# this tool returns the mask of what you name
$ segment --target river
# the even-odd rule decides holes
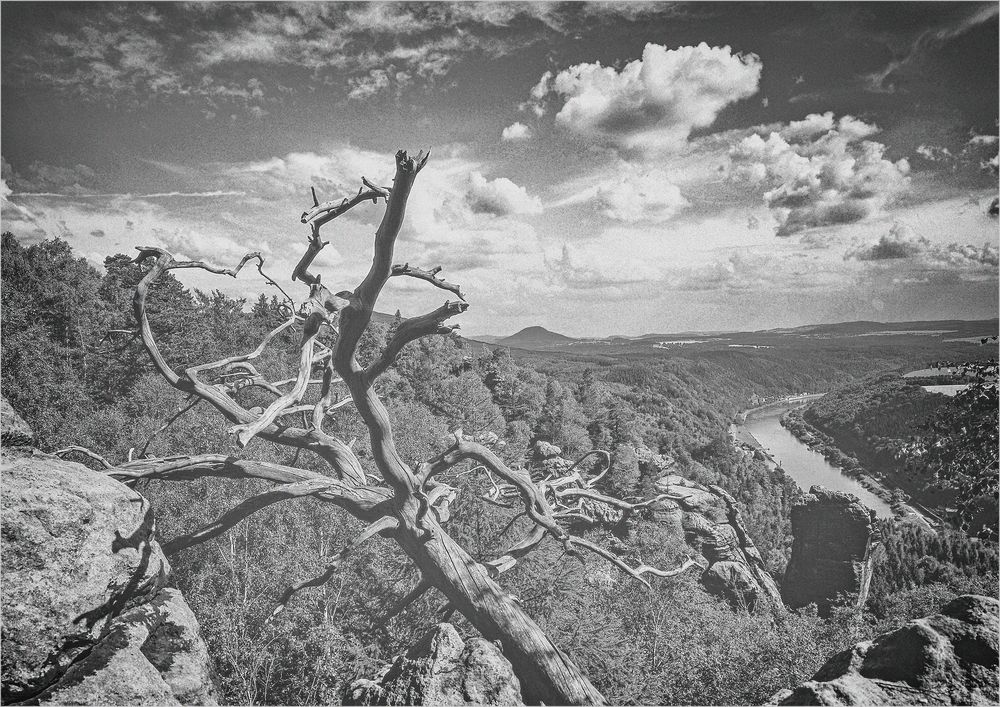
[[[752,435],[772,459],[806,492],[813,485],[818,484],[833,490],[850,493],[856,496],[880,517],[892,518],[893,512],[889,505],[856,480],[844,475],[838,467],[832,465],[819,453],[810,449],[780,424],[780,417],[790,406],[780,406],[755,412],[749,418],[739,429]]]

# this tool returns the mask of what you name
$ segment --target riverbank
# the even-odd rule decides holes
[[[795,483],[802,491],[807,492],[815,485],[821,485],[832,490],[853,494],[882,518],[892,518],[895,514],[891,506],[853,479],[841,473],[840,469],[830,464],[822,455],[803,444],[780,424],[780,418],[788,409],[788,403],[783,406],[770,405],[768,410],[752,415],[744,426],[733,426],[734,443],[743,450],[766,462],[768,466],[781,472]],[[796,401],[791,405],[803,405],[802,401]]]
[[[790,396],[755,407],[740,411],[736,416],[736,426],[744,424],[756,414],[764,413],[785,406],[797,406],[822,397],[826,393],[806,393],[794,396]]]
[[[737,422],[730,426],[731,439],[735,445],[779,468],[806,492],[814,483],[853,494],[884,517],[916,524],[933,532],[940,525],[937,519],[915,507],[901,491],[895,493],[854,459],[838,451],[834,455],[832,446],[816,444],[824,435],[817,430],[804,434],[783,423],[782,418],[803,408],[808,402],[820,398],[823,394],[808,394],[800,396],[793,396],[743,411],[737,415]],[[765,436],[765,440],[757,439],[752,429]],[[850,470],[841,463],[850,460]]]
[[[830,437],[806,422],[798,411],[801,407],[790,409],[781,416],[780,422],[797,440],[810,449],[819,453],[833,466],[837,467],[844,475],[856,481],[892,508],[894,517],[898,519],[911,521],[935,533],[941,525],[940,520],[929,513],[917,509],[904,490],[888,488],[875,473],[863,466],[858,459],[838,448]]]

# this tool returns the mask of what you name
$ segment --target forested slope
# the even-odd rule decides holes
[[[505,459],[516,464],[538,439],[557,444],[569,458],[597,447],[616,451],[611,483],[623,493],[641,495],[649,483],[628,451],[642,445],[675,458],[677,473],[698,481],[719,484],[744,504],[747,529],[778,576],[788,556],[788,510],[799,492],[789,480],[731,446],[726,427],[752,391],[778,394],[850,380],[864,368],[859,354],[821,364],[821,351],[797,360],[783,374],[772,355],[609,358],[516,355],[447,335],[411,343],[379,384],[403,458],[416,463],[440,449],[442,436],[458,427],[477,435],[497,435]],[[306,499],[258,512],[231,532],[171,557],[178,581],[194,607],[211,650],[225,700],[232,703],[312,704],[339,701],[344,686],[399,651],[440,617],[442,599],[429,594],[388,624],[381,617],[415,583],[415,574],[392,543],[379,541],[363,548],[329,583],[300,595],[272,622],[265,621],[287,584],[318,574],[356,529],[356,522]],[[655,583],[653,592],[625,582],[608,587],[591,580],[591,569],[550,542],[507,575],[503,585],[568,653],[612,702],[717,704],[754,703],[809,676],[835,649],[871,633],[877,620],[892,621],[901,617],[898,601],[877,617],[846,613],[825,621],[810,613],[736,611],[703,592],[691,574]],[[107,258],[103,274],[76,257],[64,241],[48,241],[25,248],[5,233],[2,250],[2,391],[36,430],[42,450],[82,444],[116,462],[145,454],[222,452],[240,455],[227,435],[223,418],[203,405],[193,406],[150,371],[145,353],[132,337],[131,294],[143,270],[121,254]],[[184,367],[252,349],[283,315],[277,298],[263,296],[251,305],[215,292],[189,291],[167,273],[150,295],[151,323],[170,366]],[[140,490],[154,502],[161,534],[168,539],[196,527],[261,487],[249,481],[200,480],[186,483],[154,482]],[[460,489],[449,531],[477,560],[495,556],[520,527],[506,512],[474,502],[484,483],[460,471],[447,481]],[[650,522],[637,529],[637,548],[646,562],[669,565],[681,558],[686,546]],[[293,452],[256,438],[246,450],[255,459],[322,470],[309,452]],[[273,380],[294,366],[298,337],[285,336],[257,363]],[[351,441],[364,465],[371,460],[363,427],[348,404],[332,420],[339,437]],[[954,590],[950,578],[906,604],[905,611],[927,612]],[[361,349],[362,360],[381,348],[394,324],[372,324]],[[879,357],[879,366],[901,365],[908,355],[895,352]],[[900,552],[895,575],[907,574],[912,552]],[[255,405],[254,392],[246,391],[243,405]],[[995,555],[965,564],[995,564]],[[961,580],[976,587],[982,572]]]

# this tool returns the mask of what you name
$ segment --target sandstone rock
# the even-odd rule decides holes
[[[653,507],[653,519],[665,525],[679,527],[683,532],[687,543],[697,554],[696,559],[706,568],[701,579],[707,590],[736,604],[753,606],[760,602],[780,605],[781,599],[777,585],[766,569],[763,559],[753,542],[746,533],[738,505],[728,493],[716,486],[707,487],[690,481],[678,475],[668,475],[658,481],[655,486],[659,492],[682,498],[676,501],[664,499]]]
[[[560,447],[543,440],[540,440],[535,443],[533,450],[536,458],[541,461],[553,457],[561,455],[562,451]]]
[[[650,448],[643,445],[636,446],[635,454],[644,475],[656,480],[668,473],[668,471],[676,465],[676,461],[668,455],[653,452]]]
[[[995,598],[966,594],[952,601],[937,614],[912,621],[897,630],[859,644],[832,657],[811,680],[790,691],[783,691],[772,698],[771,704],[793,705],[994,704],[998,704],[998,625],[1000,621],[1000,603]]]
[[[44,703],[161,704],[175,702],[214,704],[205,645],[199,635],[196,620],[177,590],[166,588],[170,567],[154,537],[153,515],[147,501],[133,490],[85,466],[35,452],[29,456],[4,454],[2,468],[2,550],[3,578],[2,693],[4,702],[32,699]]]
[[[34,442],[34,434],[32,429],[13,408],[4,396],[0,396],[0,443],[5,447],[31,447]]]
[[[784,601],[789,607],[797,608],[815,602],[821,615],[827,615],[841,593],[853,597],[854,605],[861,605],[866,601],[877,544],[876,515],[853,495],[829,490],[821,486],[814,486],[791,511],[793,545],[781,592]]]
[[[452,624],[442,623],[428,631],[422,639],[371,680],[357,680],[351,686],[348,704],[398,705],[523,705],[519,682],[510,664],[496,645],[479,637],[463,641]]]

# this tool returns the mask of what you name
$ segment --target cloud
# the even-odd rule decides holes
[[[648,14],[674,12],[668,8],[634,3],[594,5],[573,9],[554,3],[196,3],[155,8],[140,4],[69,5],[47,12],[45,24],[23,22],[7,34],[3,78],[6,85],[29,87],[41,84],[94,101],[113,99],[135,106],[165,100],[189,102],[200,98],[207,120],[219,115],[219,102],[241,111],[256,105],[255,116],[303,83],[334,86],[355,101],[417,84],[430,85],[467,57],[499,57],[555,36],[573,33],[611,14],[632,19]],[[281,73],[261,71],[269,67],[280,67]]]
[[[511,125],[504,128],[501,134],[501,140],[507,142],[528,140],[531,136],[531,129],[526,125],[520,122],[516,122]]]
[[[881,236],[878,242],[869,246],[854,247],[845,254],[845,259],[855,259],[864,261],[887,260],[913,257],[929,250],[934,246],[925,238],[919,237],[907,226],[897,222],[892,227],[888,233]]]
[[[592,204],[599,214],[609,219],[626,223],[660,223],[670,220],[690,204],[666,171],[656,168],[649,168],[623,161],[610,170],[602,170],[586,185],[575,181],[564,185],[563,190],[569,192],[568,196],[553,203],[552,208],[587,203]]]
[[[868,245],[857,244],[845,253],[844,260],[853,259],[861,261],[887,261],[908,259],[917,260],[917,265],[926,269],[969,270],[980,270],[995,271],[998,267],[998,247],[994,244],[986,243],[981,247],[960,243],[935,244],[926,238],[918,235],[909,227],[897,221],[887,233],[882,235],[876,243]]]
[[[974,134],[958,149],[952,150],[945,146],[921,144],[914,151],[923,160],[925,168],[945,168],[952,172],[960,170],[973,177],[982,172],[996,172],[997,164],[997,146],[1000,139],[997,135],[987,134]]]
[[[987,134],[978,134],[971,136],[967,143],[967,145],[974,147],[983,146],[996,146],[1000,140],[1000,136]]]
[[[874,215],[908,186],[909,163],[904,159],[892,162],[884,158],[885,145],[864,139],[878,129],[850,116],[844,116],[835,123],[831,114],[813,115],[778,130],[772,130],[765,139],[758,131],[743,138],[729,150],[729,179],[739,184],[751,185],[763,191],[762,197],[778,221],[777,236],[788,236],[813,227],[857,222]]]
[[[548,272],[548,281],[556,286],[577,290],[591,291],[595,289],[614,288],[661,280],[663,276],[662,271],[650,262],[623,255],[611,258],[603,257],[591,248],[563,243],[559,257],[546,257],[545,262]]]
[[[477,213],[485,213],[501,216],[516,214],[533,214],[540,213],[542,209],[540,200],[528,194],[525,188],[517,185],[509,179],[502,177],[488,181],[479,171],[471,172],[469,180],[469,188],[466,194],[466,199],[472,210]]]
[[[925,160],[932,162],[947,161],[953,159],[952,153],[945,147],[922,144],[916,148],[916,153]]]
[[[595,63],[583,63],[572,66],[554,75],[544,74],[532,92],[530,105],[535,106],[563,101],[555,117],[556,124],[573,134],[582,136],[629,151],[652,153],[675,151],[684,145],[692,130],[710,126],[724,107],[757,93],[762,67],[760,58],[753,54],[734,54],[730,47],[711,47],[704,43],[671,49],[650,42],[645,47],[641,58],[628,63],[621,71]]]
[[[98,180],[97,173],[90,167],[80,164],[70,167],[52,165],[38,161],[31,163],[23,173],[14,171],[5,160],[5,169],[12,190],[16,192],[51,192],[70,195],[82,194],[93,190]]]
[[[866,90],[875,93],[894,93],[898,91],[905,91],[905,80],[914,73],[918,73],[920,65],[930,54],[948,41],[962,35],[976,27],[987,22],[995,22],[999,10],[995,3],[970,4],[962,16],[933,28],[923,30],[900,46],[891,47],[895,56],[885,67],[861,77]]]
[[[349,79],[350,90],[347,97],[350,99],[355,99],[360,100],[369,98],[389,88],[390,81],[388,72],[383,69],[373,69],[365,76]]]

